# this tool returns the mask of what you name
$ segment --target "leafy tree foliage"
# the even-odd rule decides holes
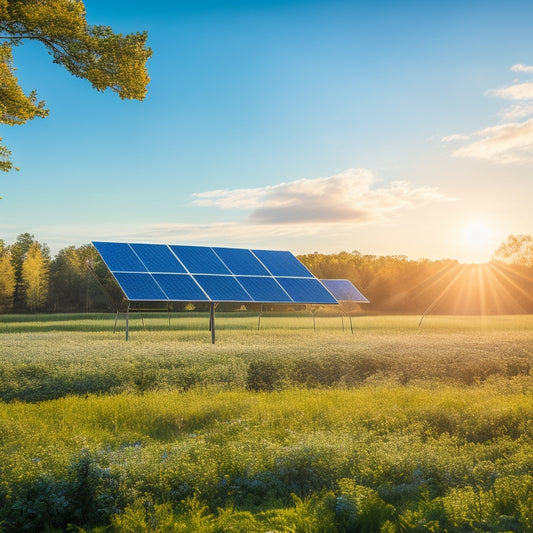
[[[11,262],[11,257],[9,251],[6,250],[5,253],[2,253],[4,247],[0,246],[0,312],[5,312],[11,309],[13,304],[13,298],[14,296],[16,283],[15,278],[15,271]]]
[[[511,262],[493,261],[484,265],[464,265],[452,260],[431,261],[426,259],[411,260],[404,256],[382,256],[364,255],[356,251],[336,254],[314,253],[299,257],[317,277],[327,279],[350,279],[370,301],[370,304],[353,304],[340,306],[338,311],[348,314],[356,312],[426,314],[498,314],[533,313],[533,264],[522,260],[522,265]],[[16,242],[10,246],[0,245],[0,257],[8,253],[15,277],[15,291],[12,297],[9,288],[0,288],[0,299],[5,296],[4,311],[28,311],[36,304],[28,295],[28,282],[23,278],[24,263],[33,256],[29,253],[32,247],[38,249],[49,268],[49,287],[45,310],[54,312],[109,311],[124,308],[124,296],[110,272],[91,245],[78,247],[70,246],[59,251],[52,260],[47,246],[36,241],[33,235],[25,233],[18,236]],[[184,303],[176,303],[172,309],[179,310],[187,308]],[[503,250],[508,241],[514,243],[516,238],[512,236],[498,250]],[[201,304],[194,304],[198,310],[204,310]],[[518,241],[527,244],[529,237]]]
[[[483,265],[464,265],[452,260],[410,260],[404,256],[376,256],[342,252],[338,254],[311,254],[298,257],[317,277],[327,279],[342,278],[351,280],[372,303],[361,308],[369,312],[422,314],[428,312],[443,314],[505,314],[533,312],[533,264],[511,265],[494,262]]]
[[[26,40],[38,41],[44,45],[52,57],[54,62],[63,66],[76,77],[87,79],[96,90],[103,91],[109,87],[123,99],[144,99],[149,79],[146,68],[146,62],[152,51],[146,46],[147,32],[124,35],[114,32],[107,26],[87,24],[84,2],[80,0],[0,0],[0,123],[10,125],[22,124],[36,117],[44,117],[48,114],[44,101],[39,101],[35,90],[25,95],[16,78],[12,49]],[[0,170],[7,171],[13,168],[8,148],[0,145]]]
[[[494,255],[495,259],[507,263],[529,266],[533,266],[533,235],[511,235],[499,246]]]
[[[39,243],[35,240],[34,236],[29,233],[23,233],[18,236],[15,243],[8,247],[11,256],[11,260],[15,273],[15,289],[13,305],[15,311],[19,311],[26,310],[26,289],[22,276],[23,264],[25,259],[32,244],[36,243],[39,247],[46,260],[50,262],[50,252],[48,246]]]
[[[48,305],[53,311],[87,311],[96,307],[107,307],[101,304],[102,297],[100,288],[94,286],[96,282],[89,270],[88,265],[99,261],[98,254],[90,244],[78,248],[70,246],[59,251],[51,263],[50,270],[49,298]]]
[[[32,312],[42,308],[46,304],[48,292],[48,278],[49,268],[48,263],[42,252],[38,243],[32,243],[24,260],[22,267],[22,278],[25,288],[27,304],[29,308]]]

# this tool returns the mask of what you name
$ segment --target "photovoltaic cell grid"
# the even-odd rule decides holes
[[[92,243],[130,301],[148,301],[229,302],[337,304],[335,297],[294,255],[286,251],[253,250],[230,248],[175,245],[99,242]]]
[[[348,280],[344,279],[331,279],[327,280],[321,280],[322,283],[338,301],[347,301],[359,303],[370,303],[368,299]]]

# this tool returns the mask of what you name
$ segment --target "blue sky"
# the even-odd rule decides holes
[[[12,243],[20,232],[30,232],[56,252],[62,247],[100,240],[184,243],[287,249],[296,253],[353,251],[372,254],[400,254],[415,258],[455,258],[465,262],[486,260],[509,234],[531,233],[533,185],[533,55],[533,4],[518,1],[380,2],[210,0],[136,2],[86,0],[88,21],[125,33],[147,30],[153,55],[148,64],[151,81],[145,101],[122,101],[110,92],[100,93],[52,63],[45,50],[31,42],[15,50],[16,72],[26,92],[35,88],[50,110],[49,117],[16,127],[2,127],[1,133],[21,171],[0,176],[0,238]]]

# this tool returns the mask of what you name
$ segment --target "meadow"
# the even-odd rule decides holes
[[[113,315],[2,316],[0,320],[0,531],[173,532],[353,532],[462,531],[527,532],[533,530],[533,323],[532,315],[488,317],[426,317],[419,329],[419,316],[358,317],[353,319],[354,332],[337,316],[316,316],[316,331],[311,316],[264,315],[259,330],[257,316],[234,313],[217,314],[217,345],[210,345],[206,314],[184,313],[169,320],[164,314],[132,319],[130,341],[124,342],[124,322],[113,335]]]

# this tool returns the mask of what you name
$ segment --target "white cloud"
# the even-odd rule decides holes
[[[513,100],[529,100],[533,98],[533,82],[528,82],[524,83],[519,83],[506,87],[498,89],[492,89],[486,92],[487,94],[504,99]]]
[[[389,223],[394,213],[413,208],[435,201],[451,200],[435,188],[415,187],[405,181],[398,181],[386,184],[377,180],[369,169],[349,169],[339,174],[322,178],[297,180],[264,187],[244,189],[221,189],[193,194],[193,205],[226,210],[237,210],[237,214],[230,221],[198,223],[186,223],[163,221],[156,223],[137,220],[112,225],[112,231],[108,223],[86,225],[50,226],[40,228],[41,235],[45,235],[53,253],[66,246],[83,244],[94,240],[136,242],[155,242],[226,246],[268,248],[276,247],[303,252],[316,247],[319,241],[322,249],[334,250],[351,242],[354,232],[354,226],[372,223]],[[71,236],[76,235],[77,243]]]
[[[462,140],[468,142],[451,154],[455,157],[475,158],[503,164],[533,162],[533,118],[529,118],[533,113],[533,81],[517,82],[507,87],[487,91],[488,95],[503,99],[517,102],[510,107],[504,108],[500,114],[505,122],[498,125],[484,128],[469,135],[460,134],[452,135],[442,138],[443,142]],[[533,66],[517,64],[511,67],[511,71],[529,74],[533,74]],[[521,122],[517,121],[521,119],[528,119]]]
[[[385,219],[392,212],[400,209],[412,207],[431,201],[445,199],[444,195],[436,189],[427,187],[413,188],[408,182],[398,181],[386,186],[374,187],[377,181],[372,172],[366,169],[349,169],[339,174],[323,178],[305,179],[259,188],[210,191],[194,194],[194,205],[216,207],[224,209],[251,209],[247,222],[264,225],[315,223],[367,223]]]
[[[441,141],[444,142],[467,141],[466,140],[471,140],[471,136],[464,134],[453,134],[442,138]]]
[[[515,104],[508,108],[503,109],[500,114],[503,120],[508,121],[512,121],[528,117],[528,116],[533,115],[533,103],[525,104],[527,103],[522,103],[518,104]]]
[[[511,71],[518,72],[533,73],[533,66],[529,66],[521,64],[516,64],[511,67]]]
[[[460,148],[452,154],[455,157],[473,157],[501,163],[520,163],[533,161],[533,119],[530,119],[522,123],[508,123],[483,129],[475,134],[479,139]]]
[[[271,187],[263,187],[265,188],[247,189],[232,189],[234,190],[223,189],[193,194],[194,199],[193,205],[208,207],[213,206],[225,209],[235,208],[242,209],[250,209],[260,207],[262,198],[266,195]]]

